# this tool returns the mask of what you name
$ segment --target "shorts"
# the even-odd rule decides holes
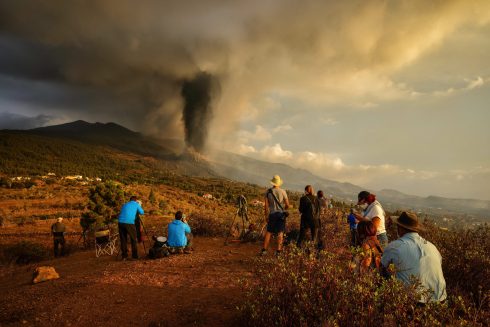
[[[281,216],[283,215],[279,215],[274,213],[273,214],[269,214],[269,216],[267,226],[267,232],[273,233],[274,234],[281,233],[285,232],[286,221],[287,220]]]

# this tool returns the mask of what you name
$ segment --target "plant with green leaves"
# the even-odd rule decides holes
[[[96,185],[89,190],[87,209],[89,209],[83,213],[80,223],[84,231],[88,230],[94,227],[101,227],[115,221],[117,213],[125,201],[125,193],[120,184],[112,181],[105,181],[107,182],[100,183]]]

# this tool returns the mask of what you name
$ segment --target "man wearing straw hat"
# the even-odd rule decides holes
[[[285,221],[288,214],[286,210],[289,208],[289,203],[287,193],[282,189],[280,187],[283,183],[279,175],[275,175],[270,182],[273,186],[272,188],[268,189],[265,195],[265,216],[267,223],[267,227],[263,247],[260,254],[262,255],[266,255],[272,233],[277,235],[277,247],[276,254],[278,254],[282,251],[283,241],[283,237],[285,230]]]
[[[419,303],[444,301],[447,297],[445,280],[443,275],[442,266],[442,259],[441,255],[435,246],[430,242],[422,238],[418,233],[422,228],[419,223],[417,216],[413,213],[403,212],[396,221],[399,238],[388,245],[384,251],[381,262],[385,271],[387,271],[390,264],[394,264],[396,278],[402,281],[405,285],[410,285],[412,275],[420,281],[422,289],[429,290],[433,293],[427,297],[420,296]]]

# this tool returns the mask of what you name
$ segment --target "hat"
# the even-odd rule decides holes
[[[167,240],[167,238],[162,236],[160,236],[156,238],[157,241],[163,243],[165,243]]]
[[[58,217],[57,220],[57,222],[60,222],[64,219],[62,217]]]
[[[396,224],[408,230],[417,232],[423,230],[423,228],[419,223],[418,217],[414,213],[406,212],[402,212],[402,213],[395,221]]]
[[[279,175],[274,175],[270,182],[272,185],[280,187],[278,186],[280,186],[284,183],[283,182],[280,177]]]
[[[363,200],[367,199],[367,197],[371,194],[367,191],[361,191],[358,195],[358,203],[356,204],[360,205],[362,203],[359,203]]]

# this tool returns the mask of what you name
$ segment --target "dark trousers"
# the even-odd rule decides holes
[[[57,257],[59,256],[59,247],[61,247],[61,255],[62,257],[65,253],[65,241],[64,237],[54,237],[54,256]]]
[[[300,227],[299,238],[298,236],[297,246],[300,247],[306,237],[306,231],[309,229],[311,233],[311,237],[312,241],[315,245],[317,245],[319,238],[318,236],[319,232],[319,226],[320,224],[318,219],[310,218],[305,218],[301,217]]]
[[[119,229],[119,233],[121,246],[122,258],[128,258],[128,249],[127,247],[128,235],[131,242],[131,249],[132,257],[136,259],[138,256],[137,244],[136,235],[136,229],[134,224],[119,223],[118,225]]]
[[[358,239],[358,236],[357,229],[350,229],[351,235],[351,246],[356,247],[356,246],[360,246]]]

